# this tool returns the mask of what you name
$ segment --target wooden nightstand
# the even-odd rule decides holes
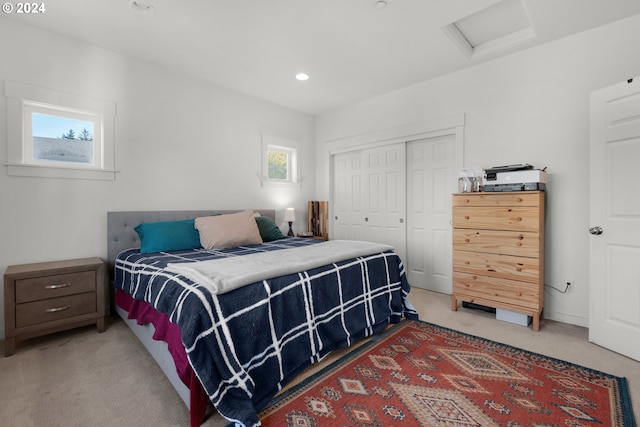
[[[104,320],[105,302],[104,297],[105,263],[97,257],[71,260],[15,265],[7,267],[4,277],[5,335],[5,357],[14,354],[16,341],[95,323],[100,333],[104,331]]]

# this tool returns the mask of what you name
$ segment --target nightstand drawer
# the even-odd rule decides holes
[[[49,299],[21,304],[16,305],[16,327],[18,328],[36,324],[48,322],[89,313],[96,312],[96,292],[88,292],[80,294]]]
[[[17,304],[40,300],[60,297],[70,295],[95,291],[95,271],[84,271],[75,273],[54,275],[26,279],[16,280],[16,302]]]

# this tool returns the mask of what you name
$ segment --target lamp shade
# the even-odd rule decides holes
[[[284,217],[284,221],[287,222],[294,222],[295,220],[295,209],[293,208],[288,208],[285,210]]]

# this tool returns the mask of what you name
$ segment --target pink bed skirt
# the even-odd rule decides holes
[[[209,400],[201,384],[192,369],[188,361],[184,347],[181,340],[181,333],[180,328],[169,320],[168,316],[155,310],[149,303],[133,299],[130,295],[120,289],[116,289],[115,302],[119,307],[128,312],[128,319],[134,319],[140,325],[150,323],[156,328],[152,339],[166,342],[175,364],[177,373],[180,379],[190,389],[190,427],[200,426],[204,420]]]

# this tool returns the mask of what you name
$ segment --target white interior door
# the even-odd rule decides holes
[[[408,257],[406,262],[408,282],[413,286],[444,293],[451,294],[452,286],[451,199],[451,184],[454,180],[455,158],[455,135],[448,135],[413,141],[407,144],[407,247]]]
[[[638,173],[640,162],[640,78],[591,93],[590,201],[590,296],[589,339],[595,343],[640,361],[640,195]]]

